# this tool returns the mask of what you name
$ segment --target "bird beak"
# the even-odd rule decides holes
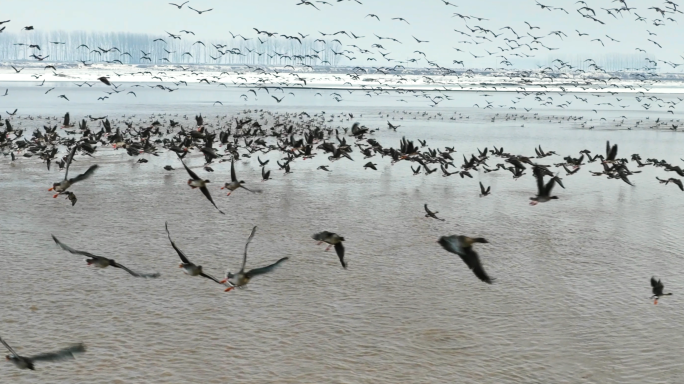
[[[183,264],[179,264],[179,268],[182,268],[183,266]]]
[[[49,188],[48,192],[49,191],[51,191],[55,188]]]
[[[226,188],[224,187],[219,188],[222,190]]]
[[[228,292],[234,289],[234,287],[229,287],[225,289],[224,292]]]
[[[224,279],[220,281],[221,284],[225,284],[227,281],[227,279]]]

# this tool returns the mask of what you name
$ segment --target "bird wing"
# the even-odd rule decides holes
[[[493,280],[485,272],[480,262],[478,254],[470,247],[463,247],[458,236],[452,235],[454,236],[442,237],[438,241],[443,248],[449,252],[457,254],[481,281],[491,284]]]
[[[335,250],[344,269],[348,268],[347,267],[347,263],[344,260],[344,255],[345,251],[342,241],[334,245]]]
[[[324,232],[317,233],[312,236],[313,239],[319,241],[323,241],[331,235],[331,233],[327,231],[322,231]]]
[[[62,243],[53,235],[52,236],[52,237],[56,244],[60,246],[63,250],[70,252],[70,253],[89,257],[92,258],[103,258],[103,257],[95,255],[91,253],[83,251],[76,250]]]
[[[201,276],[214,281],[215,282],[219,284],[223,284],[221,281],[214,277],[210,275],[206,274],[202,272],[201,271],[200,276]]]
[[[479,184],[481,191],[482,194],[485,194],[486,192],[484,187],[482,183],[480,182]]]
[[[659,285],[660,285],[660,281],[655,279],[653,276],[651,279],[651,285],[654,289],[655,288]]]
[[[184,264],[190,264],[190,262],[187,258],[183,251],[179,249],[171,239],[169,230],[168,229],[168,223],[165,223],[166,229],[167,234],[173,248],[175,249],[179,256],[181,260]]]
[[[247,256],[247,251],[249,243],[251,242],[255,234],[257,227],[258,226],[254,226],[249,237],[248,237],[247,241],[245,245],[245,249],[243,258],[243,262],[241,267],[240,272],[244,272],[245,266],[246,266]]]
[[[540,168],[538,167],[534,167],[533,172],[534,175],[536,179],[538,191],[538,196],[544,195],[543,194],[545,189],[544,188],[543,179],[543,175]]]
[[[684,185],[683,185],[681,180],[679,179],[673,179],[672,182],[676,184],[680,189],[684,191]]]
[[[213,205],[221,214],[226,214],[218,208],[214,202],[210,194],[209,190],[205,187],[200,187],[200,190],[205,196]]]
[[[69,180],[72,184],[86,179],[90,177],[95,171],[98,167],[98,165],[97,164],[90,166],[84,173],[77,176]]]
[[[231,158],[231,181],[234,182],[238,181],[235,173],[234,162],[233,158],[232,160]]]
[[[281,263],[289,259],[288,257],[285,257],[280,259],[274,263],[268,266],[263,267],[250,270],[245,275],[249,278],[259,275],[271,272],[277,268]]]
[[[617,144],[616,144],[612,146],[612,147],[609,154],[608,155],[608,159],[611,160],[615,160],[616,156],[617,156],[618,146]]]
[[[458,236],[454,235],[448,236],[440,237],[439,242],[442,247],[449,252],[457,254],[460,256],[464,251],[459,240]]]
[[[0,339],[0,343],[2,343],[8,350],[11,353],[15,356],[19,356],[13,349],[13,348],[6,343],[1,337]]]
[[[424,204],[424,208],[427,214],[429,215],[433,214],[432,213],[428,208],[427,204]]]
[[[55,352],[41,354],[30,357],[27,359],[34,361],[57,361],[66,359],[70,359],[74,358],[73,353],[82,353],[86,351],[84,344],[80,344],[74,345]]]
[[[618,174],[622,180],[626,183],[631,186],[635,186],[628,180],[627,175],[622,167],[621,167],[619,168],[618,169]]]
[[[160,276],[160,273],[143,274],[135,272],[120,264],[115,262],[109,265],[113,267],[119,268],[124,270],[130,274],[135,277],[148,278],[156,278]]]
[[[241,185],[240,186],[240,187],[246,190],[251,193],[260,193],[263,191],[259,190],[252,190],[245,187]]]
[[[492,280],[487,274],[483,268],[480,261],[477,253],[471,247],[465,248],[465,254],[458,254],[461,258],[481,281],[491,284]]]
[[[178,153],[177,154],[181,162],[188,173],[193,180],[200,180],[200,178],[191,170],[187,167]],[[213,204],[213,201],[212,202]]]
[[[79,145],[74,145],[74,146],[70,152],[66,162],[65,169],[65,175],[64,179],[67,180],[68,170],[69,172],[69,167],[71,163],[76,150],[77,150],[78,146]]]
[[[544,193],[548,196],[550,196],[551,191],[556,182],[558,182],[556,178],[554,177],[552,177],[547,183],[544,188]]]

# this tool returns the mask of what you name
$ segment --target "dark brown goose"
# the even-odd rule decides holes
[[[11,355],[6,355],[6,359],[14,364],[21,369],[35,370],[35,362],[51,362],[69,359],[73,359],[75,353],[83,353],[86,351],[84,344],[77,344],[55,352],[41,354],[28,357],[22,356],[15,352],[12,347],[7,344],[1,337],[0,342],[7,348]]]
[[[100,268],[112,267],[122,269],[135,277],[148,278],[156,278],[161,275],[158,273],[141,273],[135,272],[120,264],[111,259],[104,257],[95,255],[88,252],[80,251],[74,249],[62,243],[52,234],[52,238],[58,246],[60,246],[62,249],[71,253],[88,257],[86,260],[87,264]]]
[[[489,243],[485,238],[472,238],[464,236],[460,236],[452,235],[453,236],[441,237],[439,238],[438,242],[446,251],[459,255],[466,264],[481,281],[491,284],[494,279],[489,277],[483,268],[478,255],[473,248],[473,243]]]

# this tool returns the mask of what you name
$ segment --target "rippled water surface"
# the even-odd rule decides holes
[[[684,379],[684,334],[682,232],[683,193],[674,186],[659,185],[655,179],[676,176],[648,166],[631,178],[636,186],[588,174],[603,168],[597,163],[586,165],[577,175],[563,176],[566,188],[554,190],[561,199],[534,207],[527,205],[536,188],[530,173],[516,181],[503,172],[473,174],[474,179],[444,178],[439,174],[413,176],[408,161],[390,165],[389,158],[374,157],[379,171],[363,170],[364,158],[355,149],[353,159],[333,163],[328,174],[315,168],[329,162],[326,155],[292,163],[292,174],[284,175],[274,163],[284,155],[275,151],[260,157],[269,160],[273,179],[262,184],[256,156],[236,163],[238,177],[264,193],[254,196],[240,189],[228,198],[218,187],[230,177],[230,163],[213,164],[214,174],[203,171],[204,157],[189,154],[187,163],[212,182],[211,194],[226,216],[218,214],[197,190],[188,189],[185,171],[164,172],[163,165],[181,166],[174,154],[164,153],[141,165],[123,151],[100,146],[94,158],[77,157],[71,171],[78,174],[95,162],[101,167],[92,178],[72,188],[79,200],[73,208],[64,198],[53,199],[47,189],[63,175],[56,168],[48,172],[38,159],[0,160],[0,230],[4,268],[0,269],[0,333],[22,354],[31,355],[83,341],[89,350],[74,361],[38,365],[36,372],[20,371],[5,363],[0,370],[5,383],[393,383],[681,383]],[[457,165],[478,148],[503,146],[507,152],[532,155],[534,146],[577,157],[582,148],[602,154],[606,140],[619,144],[619,158],[636,153],[682,165],[682,142],[680,133],[644,130],[579,130],[570,125],[511,120],[491,124],[476,111],[468,110],[470,119],[448,120],[457,110],[392,103],[363,105],[363,98],[355,105],[314,105],[306,111],[354,112],[356,121],[381,130],[373,136],[385,146],[398,146],[401,137],[426,139],[429,147],[455,146]],[[272,274],[255,278],[246,289],[226,293],[212,281],[184,276],[164,231],[165,220],[178,247],[215,277],[239,269],[244,243],[253,225],[259,226],[249,251],[248,268],[265,265],[287,255],[291,259]],[[486,237],[490,243],[477,247],[488,273],[498,280],[491,286],[478,281],[459,258],[440,249],[436,238],[452,234]],[[70,108],[72,119],[104,111],[112,118],[132,113],[126,104],[62,103],[30,106],[29,98],[18,101],[33,115],[61,115]],[[157,280],[136,279],[119,270],[91,270],[80,257],[57,249],[50,234],[74,248],[113,258],[136,271],[162,273]],[[242,105],[215,106],[176,103],[166,109],[151,97],[133,106],[139,120],[154,111],[215,116],[242,109]],[[343,271],[333,251],[325,252],[310,236],[323,229],[343,234],[350,268]],[[659,276],[674,295],[655,305],[649,300],[651,275]],[[28,120],[15,116],[15,127],[41,127],[44,120]],[[425,202],[447,220],[442,222],[423,217]],[[492,186],[492,195],[481,199],[477,182]],[[386,129],[387,114],[401,126],[396,133]],[[281,106],[271,110],[297,112],[306,108]],[[563,161],[557,156],[538,161],[549,165]],[[421,112],[445,117],[412,119]],[[333,125],[350,126],[352,122],[335,118]],[[491,158],[491,168],[502,159]]]

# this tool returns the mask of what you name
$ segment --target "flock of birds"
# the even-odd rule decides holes
[[[148,161],[145,156],[158,156],[163,151],[174,152],[179,162],[163,167],[169,173],[181,168],[188,174],[187,186],[198,189],[219,214],[224,214],[212,197],[210,181],[185,164],[190,155],[204,157],[203,171],[211,173],[215,165],[230,161],[230,179],[219,189],[228,191],[227,196],[242,190],[258,195],[262,190],[245,186],[246,182],[237,177],[235,161],[257,155],[263,181],[271,180],[270,159],[262,160],[270,151],[278,155],[277,165],[286,175],[293,172],[292,167],[304,160],[325,155],[330,163],[317,168],[328,173],[335,162],[357,167],[354,158],[373,159],[382,158],[399,167],[407,164],[414,175],[430,175],[436,172],[445,177],[473,178],[473,172],[502,172],[517,180],[528,174],[535,180],[529,205],[547,203],[560,198],[552,192],[556,185],[565,189],[561,171],[566,178],[576,174],[589,163],[600,165],[601,169],[590,171],[592,175],[633,185],[632,179],[642,171],[633,168],[655,167],[684,178],[684,169],[667,161],[654,158],[642,159],[639,154],[618,158],[618,145],[607,143],[605,153],[593,153],[588,148],[552,164],[544,164],[544,159],[561,155],[538,146],[532,155],[506,153],[503,148],[488,148],[458,159],[454,147],[430,148],[425,140],[412,141],[403,137],[396,147],[383,145],[371,136],[381,128],[372,129],[356,123],[339,129],[327,125],[335,118],[345,121],[355,120],[352,113],[334,115],[247,110],[237,116],[223,116],[211,123],[199,114],[191,127],[188,116],[161,115],[135,122],[130,117],[111,121],[106,117],[89,117],[74,124],[68,113],[60,118],[61,124],[51,125],[58,117],[48,118],[42,130],[36,128],[31,134],[16,126],[16,108],[0,126],[0,149],[12,162],[40,159],[50,169],[55,163],[65,176],[52,184],[53,197],[65,196],[73,206],[79,201],[72,189],[87,188],[88,180],[97,177],[98,164],[92,164],[76,176],[68,177],[75,158],[95,159],[105,146],[124,151],[142,165]],[[528,96],[541,106],[565,108],[575,100],[588,104],[588,100],[566,90],[564,84],[586,91],[596,99],[628,91],[645,110],[657,106],[672,114],[682,99],[668,101],[644,92],[660,81],[656,72],[645,72],[638,78],[639,86],[628,84],[619,89],[621,79],[592,62],[593,75],[583,76],[584,71],[557,58],[553,65],[534,73],[527,71],[509,71],[504,75],[518,84],[515,104]],[[220,279],[204,272],[203,267],[192,262],[173,240],[167,223],[165,227],[170,245],[181,260],[179,266],[186,275],[203,277],[219,285],[226,291],[243,288],[255,277],[273,272],[289,258],[285,257],[263,267],[247,269],[247,250],[258,229],[254,226],[246,242],[240,270],[235,273],[229,271]],[[405,67],[396,64],[393,68],[375,67],[372,73],[395,76],[391,81],[377,80],[378,86],[363,85],[348,92],[360,91],[371,97],[393,92],[429,99],[432,107],[450,99],[447,88],[428,91],[413,90],[403,85],[411,82],[400,73]],[[258,74],[252,83],[247,80],[233,85],[247,88],[255,96],[264,91],[279,104],[286,95],[279,98],[271,93],[306,86],[308,80],[294,71],[288,72],[249,66],[249,72]],[[459,256],[478,279],[489,285],[496,280],[487,274],[474,245],[489,243],[484,238],[459,235],[441,236],[437,241],[444,250]],[[530,57],[522,50],[557,49],[542,44],[542,38],[566,36],[562,31],[553,31],[544,37],[531,34],[538,28],[526,22],[528,29],[520,35],[510,26],[500,28],[517,38],[504,38],[506,47],[488,55],[500,55],[505,66],[512,65],[505,54]],[[64,360],[86,351],[82,343],[55,352],[28,356],[20,356],[4,339],[0,340],[9,352],[6,358],[20,368],[33,370],[38,362]],[[87,266],[122,269],[135,278],[160,278],[160,273],[140,273],[108,258],[72,248],[53,235],[54,243],[66,252],[86,257]],[[455,31],[472,39],[462,44],[480,44],[503,35],[481,26],[470,27],[468,22],[483,18],[456,13],[471,32]],[[348,269],[343,235],[322,230],[310,238],[334,248],[342,268]],[[663,18],[652,20],[656,27],[675,20],[668,17],[682,12],[674,2],[666,1],[663,7],[650,7]],[[439,75],[474,76],[474,71],[459,72],[430,61],[423,52],[417,51]],[[585,1],[578,1],[582,7],[577,10],[582,18],[605,24]],[[650,281],[654,303],[667,294],[660,280],[652,277]],[[616,0],[620,7],[606,10],[609,16],[629,14],[635,9],[628,6],[626,0]],[[338,80],[357,81],[370,72],[367,68],[357,67]],[[107,75],[96,80],[112,89],[109,96],[126,92]],[[682,180],[676,177],[656,178],[663,185],[672,184],[684,192]],[[200,83],[227,86],[220,75],[196,80]],[[665,125],[676,131],[680,120],[657,119],[656,128]],[[173,75],[148,72],[140,76],[155,75],[163,82],[174,81]],[[538,86],[549,90],[530,90],[533,77],[550,82]],[[328,1],[302,1],[298,4],[318,9]],[[496,192],[479,182],[479,195],[484,198]],[[389,52],[378,42],[372,47],[390,62]],[[437,214],[424,204],[425,217],[443,221]],[[422,82],[436,85],[448,83],[424,75]],[[377,160],[370,160],[361,167],[377,172]],[[345,30],[328,35],[344,35],[355,40],[363,38]],[[375,36],[384,43],[402,44],[397,38]],[[536,2],[542,11],[568,11]],[[179,89],[156,84],[150,88],[171,92]],[[258,34],[271,38],[278,33],[255,29]],[[187,7],[200,15],[214,10]],[[560,102],[549,95],[552,87],[564,101]],[[497,85],[484,85],[479,89],[497,91]],[[220,47],[222,54],[237,54],[235,50]],[[396,131],[400,126],[387,121],[387,129]],[[497,115],[493,118],[513,119],[520,115]],[[397,16],[391,20],[411,25],[408,20]],[[683,64],[669,61],[662,62],[675,68]],[[372,54],[369,50],[354,46],[362,54]],[[579,80],[571,76],[570,71],[585,77]],[[202,75],[182,66],[181,71]],[[0,22],[2,33],[9,20]],[[379,16],[369,13],[368,18],[380,20]],[[43,61],[48,57],[34,55],[36,60]],[[494,108],[493,102],[487,101],[486,109]],[[34,31],[34,26],[25,26],[24,31]],[[430,43],[414,37],[417,44]],[[173,6],[182,9],[188,1]],[[51,68],[58,75],[55,64],[44,67]],[[447,1],[440,0],[447,6],[457,6]],[[57,97],[69,101],[66,93]],[[345,51],[339,54],[350,55],[354,51]],[[453,63],[465,66],[462,59]],[[24,70],[13,66],[17,74]],[[300,59],[289,57],[292,64]],[[338,92],[335,100],[343,101]],[[181,37],[168,33],[174,39]]]
[[[515,70],[514,57],[528,59],[541,49],[556,51],[551,45],[565,41],[570,31],[555,30],[542,33],[541,28],[526,21],[516,25],[494,26],[492,21],[484,17],[455,12],[453,18],[463,24],[453,31],[463,38],[454,49],[457,55],[472,56],[476,61],[466,67],[467,59],[462,57],[446,65],[430,58],[420,46],[431,46],[429,41],[412,36],[412,41],[402,41],[395,37],[375,35],[366,37],[347,30],[332,32],[318,32],[320,38],[314,40],[316,48],[300,54],[266,50],[270,42],[282,39],[302,46],[302,40],[312,39],[312,33],[282,33],[253,28],[254,38],[247,34],[233,34],[232,43],[241,43],[258,39],[261,52],[224,43],[215,43],[211,57],[217,61],[226,56],[268,55],[279,59],[276,67],[257,64],[203,71],[191,66],[153,67],[127,73],[114,72],[105,78],[126,78],[125,82],[115,84],[97,99],[103,101],[118,95],[136,99],[139,92],[147,87],[152,91],[175,92],[192,82],[219,87],[242,87],[247,90],[238,97],[241,102],[253,102],[263,95],[277,104],[296,96],[296,89],[310,87],[314,79],[310,72],[328,64],[320,56],[330,50],[337,56],[345,58],[349,63],[343,75],[333,75],[326,79],[350,93],[357,92],[369,97],[388,95],[410,96],[433,107],[452,100],[452,91],[473,90],[483,93],[485,103],[474,103],[478,108],[520,110],[524,100],[526,113],[538,108],[575,109],[596,113],[608,110],[640,109],[674,114],[682,100],[648,93],[664,81],[671,80],[655,71],[660,64],[676,70],[684,63],[647,57],[644,66],[614,71],[587,57],[580,65],[559,57],[535,70]],[[629,6],[627,1],[619,0],[614,8],[598,8],[583,1],[576,2],[575,17],[606,27],[611,23],[598,14],[603,12],[615,22],[634,16],[638,25],[644,23],[663,28],[678,21],[674,18],[683,12],[677,3],[670,1],[644,8],[654,16],[650,18],[640,16],[641,9]],[[133,57],[125,46],[96,47],[80,44],[76,49],[88,52],[81,65],[88,67],[94,63],[118,64],[125,57]],[[40,44],[30,41],[33,25],[22,28],[29,42],[15,44],[28,46],[36,53],[31,58],[41,62],[49,57],[36,54],[42,52]],[[392,57],[392,47],[398,48],[410,44],[417,44],[412,58],[404,61]],[[504,90],[517,92],[511,103],[497,104],[486,96]],[[549,12],[553,17],[570,16],[566,9],[535,2],[541,12]],[[411,28],[411,22],[403,17],[381,17],[373,13],[364,15],[363,19],[377,21],[388,19]],[[504,67],[478,69],[477,60],[485,57],[496,57]],[[141,51],[140,63],[148,63],[155,44],[168,44],[162,37],[149,42],[152,46]],[[199,16],[216,10],[194,8],[187,2],[169,4],[181,10],[188,9]],[[173,41],[196,38],[195,33],[186,29],[176,34],[165,32]],[[302,1],[296,4],[318,9],[336,4],[324,1]],[[644,27],[648,37],[645,42],[662,50],[656,34]],[[423,62],[427,69],[414,76],[406,66]],[[59,63],[52,63],[43,68],[53,70],[53,79],[69,76],[58,72]],[[352,64],[363,61],[387,61],[387,66],[365,66]],[[36,71],[32,76],[43,86],[47,75]],[[465,46],[486,46],[485,53],[474,53]],[[344,102],[343,93],[333,92],[329,96],[338,102]],[[634,48],[638,52],[656,55],[642,46]],[[579,39],[594,37],[576,30]],[[439,0],[451,10],[459,5]],[[211,44],[198,40],[192,44],[205,47]],[[589,41],[606,45],[600,36]],[[675,131],[679,125],[677,121],[666,126]],[[618,40],[606,35],[611,44],[622,44]],[[69,95],[65,93],[56,96],[69,102]],[[371,38],[377,41],[364,45],[357,45]],[[482,76],[494,77],[495,81],[482,81]],[[25,69],[11,66],[18,75]],[[64,46],[66,42],[52,41],[57,46]],[[167,56],[162,63],[174,64]],[[86,81],[77,86],[94,86]],[[159,80],[162,84],[145,84]],[[417,84],[428,88],[414,89]],[[126,83],[130,88],[119,88]],[[11,20],[1,21],[3,26]],[[222,100],[213,104],[223,105]],[[164,84],[173,83],[175,88]]]
[[[530,205],[550,202],[560,198],[552,193],[555,185],[565,188],[562,178],[552,168],[561,168],[567,177],[574,175],[588,163],[599,163],[602,171],[591,171],[592,175],[620,181],[633,186],[630,178],[642,171],[630,169],[628,165],[633,164],[638,168],[653,166],[684,177],[683,169],[664,160],[649,158],[645,163],[637,153],[628,158],[618,157],[618,145],[607,143],[605,154],[593,154],[587,149],[580,151],[577,156],[568,155],[555,164],[542,164],[540,160],[559,155],[540,146],[534,149],[535,156],[506,153],[503,148],[486,148],[468,156],[463,153],[461,165],[457,163],[454,147],[430,148],[426,140],[418,140],[418,144],[403,137],[397,147],[384,146],[371,136],[378,131],[355,123],[348,129],[334,129],[326,126],[325,114],[310,116],[306,112],[281,114],[263,111],[242,111],[240,118],[225,116],[214,123],[207,123],[201,115],[195,116],[195,128],[186,128],[178,120],[191,120],[188,116],[156,116],[154,120],[138,121],[140,128],[135,128],[132,119],[111,122],[106,118],[89,118],[100,125],[98,130],[91,129],[83,118],[76,129],[68,113],[62,118],[61,128],[66,135],[61,135],[57,125],[35,130],[27,140],[23,130],[15,130],[10,120],[4,121],[4,131],[0,132],[0,147],[4,155],[12,157],[11,165],[17,161],[16,152],[28,161],[41,159],[49,171],[53,163],[64,170],[64,178],[52,184],[53,198],[65,194],[74,206],[77,201],[73,187],[87,188],[87,181],[96,176],[99,165],[94,163],[75,177],[69,177],[69,171],[77,154],[83,161],[104,152],[97,147],[124,150],[140,164],[147,163],[146,155],[158,156],[161,151],[173,151],[189,177],[187,184],[191,189],[198,189],[219,213],[223,213],[212,198],[209,180],[201,177],[184,162],[191,152],[204,158],[204,171],[213,172],[212,165],[230,161],[230,180],[219,189],[231,191],[227,195],[241,190],[258,195],[262,190],[245,188],[246,182],[236,176],[235,161],[256,155],[262,168],[262,181],[271,179],[267,166],[272,159],[262,160],[269,152],[276,152],[280,158],[276,162],[285,175],[292,172],[291,167],[301,161],[325,154],[331,163],[317,168],[324,172],[330,172],[329,166],[339,162],[355,167],[354,157],[361,156],[365,159],[380,157],[388,159],[392,165],[409,164],[413,175],[430,175],[440,170],[443,177],[457,176],[473,179],[472,172],[508,172],[513,179],[521,178],[530,170],[535,181],[534,196],[530,197]],[[170,244],[180,258],[179,266],[188,276],[201,276],[225,287],[225,291],[245,287],[254,277],[272,272],[289,258],[284,257],[268,266],[246,270],[248,247],[255,235],[257,227],[253,228],[246,242],[241,268],[237,273],[226,272],[225,278],[219,279],[204,272],[202,266],[194,264],[173,241],[167,223],[166,230]],[[486,273],[473,244],[489,242],[483,238],[453,235],[440,237],[437,242],[447,251],[458,255],[481,281],[490,284],[495,280]],[[140,273],[108,258],[72,248],[53,236],[54,242],[65,251],[86,257],[87,264],[99,268],[111,267],[121,269],[137,278],[159,278],[160,273]],[[80,344],[54,353],[25,357],[19,355],[3,340],[10,353],[6,358],[21,368],[33,369],[35,362],[68,358],[86,349]],[[343,235],[323,231],[312,235],[313,239],[334,248],[343,268],[347,269]],[[666,295],[662,281],[651,278],[654,303]],[[666,185],[672,183],[684,192],[681,178],[670,177],[657,180]],[[492,195],[491,186],[486,187],[479,182],[480,197]],[[425,204],[426,217],[443,221]],[[369,160],[362,168],[376,170],[376,163]],[[400,128],[388,121],[388,130]],[[173,165],[166,165],[164,170],[175,171]],[[127,126],[123,130],[116,126],[122,122]],[[494,167],[487,162],[499,161]]]

